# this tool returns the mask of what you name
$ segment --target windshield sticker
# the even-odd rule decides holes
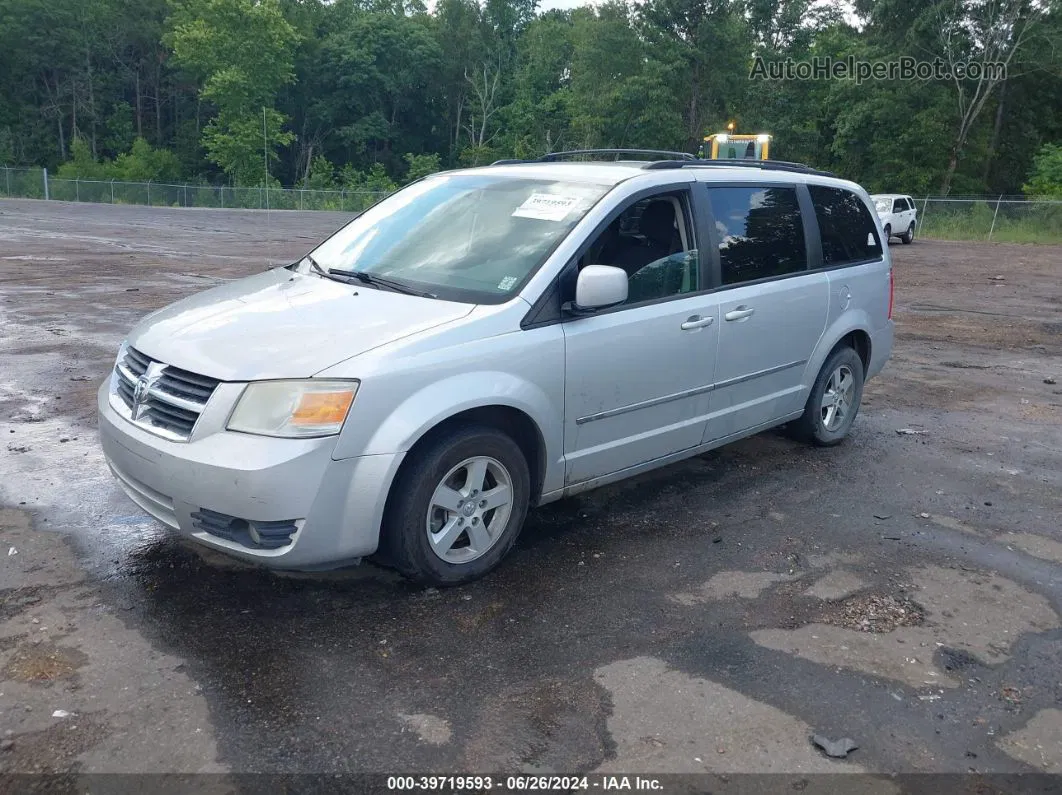
[[[512,217],[520,217],[551,221],[562,221],[580,201],[579,197],[534,193],[512,213]]]
[[[498,285],[498,289],[506,291],[512,288],[518,281],[517,277],[513,276],[506,276],[500,281]]]

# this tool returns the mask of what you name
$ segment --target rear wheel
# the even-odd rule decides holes
[[[913,242],[914,238],[915,230],[915,225],[913,221],[904,234],[900,236],[900,238],[903,244],[909,244]]]
[[[456,585],[477,579],[495,567],[514,544],[524,521],[529,501],[530,477],[527,463],[518,445],[504,433],[489,427],[466,427],[447,432],[419,451],[396,480],[389,498],[380,545],[381,560],[415,581],[439,586]]]
[[[856,351],[847,346],[838,349],[831,354],[822,367],[806,403],[804,414],[789,427],[796,438],[821,446],[830,446],[838,444],[846,437],[859,410],[864,382],[864,370],[862,360]]]

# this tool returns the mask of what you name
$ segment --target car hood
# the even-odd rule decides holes
[[[277,269],[220,286],[177,302],[145,318],[131,332],[128,343],[155,360],[226,381],[308,377],[339,362],[391,342],[461,318],[470,313],[475,306],[380,290],[367,285],[352,285]]]

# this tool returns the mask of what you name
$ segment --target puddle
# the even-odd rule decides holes
[[[853,573],[842,569],[838,569],[827,574],[814,583],[812,587],[805,591],[805,595],[825,601],[833,601],[843,599],[861,590],[867,586],[866,582]]]
[[[686,606],[690,606],[737,597],[744,599],[755,599],[772,584],[795,580],[795,576],[768,572],[728,571],[717,573],[696,590],[674,594],[670,596],[672,600]]]
[[[770,629],[753,632],[752,639],[762,646],[784,652],[825,665],[843,667],[902,682],[916,688],[930,686],[955,687],[959,681],[935,663],[937,649],[943,647],[957,649],[973,656],[985,664],[994,665],[1006,660],[1013,645],[1023,633],[1047,631],[1059,627],[1058,617],[1044,598],[1003,577],[934,566],[915,570],[911,576],[916,588],[910,595],[925,611],[925,623],[920,626],[901,626],[889,632],[875,633],[824,624],[811,624],[794,630]]]
[[[1001,738],[996,742],[1000,749],[1013,758],[1026,763],[1046,773],[1062,774],[1062,709],[1045,709],[1038,712],[1024,727]]]
[[[836,772],[859,772],[863,769],[855,762],[826,759],[809,744],[812,728],[798,718],[714,682],[671,669],[662,661],[649,656],[612,663],[596,670],[595,680],[610,692],[613,709],[607,725],[616,746],[616,756],[600,766],[596,772],[683,773],[767,773],[806,774]],[[874,791],[874,782],[862,779],[863,791]]]
[[[1030,555],[1045,560],[1062,563],[1062,543],[1037,535],[1029,533],[1018,533],[1001,536],[997,540],[1003,543],[1013,546]]]
[[[449,742],[452,736],[452,732],[449,722],[437,716],[429,714],[399,714],[398,718],[406,728],[416,733],[421,740],[431,745],[443,745]]]

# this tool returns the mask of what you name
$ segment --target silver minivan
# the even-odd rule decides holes
[[[515,542],[529,508],[650,470],[781,424],[812,444],[835,445],[847,435],[859,408],[864,382],[882,370],[893,345],[891,260],[866,192],[856,184],[794,164],[673,159],[577,162],[558,157],[436,174],[404,188],[360,215],[298,261],[188,297],[147,317],[132,330],[98,396],[100,437],[107,462],[129,497],[162,523],[202,544],[269,567],[304,570],[345,565],[370,556],[421,582],[445,585],[471,581],[499,563]]]

